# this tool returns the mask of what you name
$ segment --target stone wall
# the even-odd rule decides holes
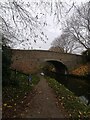
[[[62,62],[68,69],[69,71],[76,68],[77,67],[81,64],[82,64],[83,61],[82,56],[78,55],[71,54],[61,53],[49,51],[41,50],[12,50],[13,55],[12,56],[12,60],[13,62],[11,66],[14,69],[18,69],[16,70],[22,71],[26,73],[37,72],[39,69],[41,64],[42,64],[46,61],[50,60],[54,60]]]

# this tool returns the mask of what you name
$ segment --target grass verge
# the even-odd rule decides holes
[[[39,82],[39,77],[35,76],[37,75],[32,75],[32,82],[31,82],[29,86],[28,84],[28,76],[22,73],[20,73],[18,72],[16,76],[16,78],[14,81],[13,72],[12,75],[12,82],[13,80],[12,84],[11,84],[8,86],[4,86],[2,89],[2,117],[5,118],[11,118],[18,115],[18,109],[17,109],[20,104],[21,107],[24,103],[24,101],[27,97],[29,93],[30,94],[33,90],[34,86]]]
[[[90,118],[90,106],[87,106],[81,102],[79,98],[74,95],[75,94],[70,91],[63,85],[58,82],[54,79],[47,77],[48,82],[51,88],[52,87],[53,88],[58,97],[60,105],[61,104],[63,104],[64,107],[68,113],[69,117],[72,118],[76,118],[74,119],[78,118],[79,120],[79,118],[86,119]]]

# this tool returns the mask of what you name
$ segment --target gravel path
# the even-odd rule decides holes
[[[58,104],[58,102],[56,96],[53,91],[52,88],[49,87],[47,81],[46,82],[45,78],[41,77],[41,79],[39,83],[38,84],[35,89],[36,89],[36,94],[32,99],[28,105],[28,108],[21,114],[22,116],[22,118],[65,118],[65,115],[62,111],[62,110]]]

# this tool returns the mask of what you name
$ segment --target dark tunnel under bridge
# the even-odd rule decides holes
[[[46,64],[46,67],[48,63],[48,67],[49,66],[53,65],[54,68],[51,68],[55,70],[53,71],[57,73],[60,74],[68,74],[68,67],[67,69],[66,65],[64,65],[61,61],[53,60],[46,60],[44,64],[44,68]],[[54,70],[50,70],[52,71]]]

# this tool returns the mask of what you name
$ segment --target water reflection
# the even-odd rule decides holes
[[[85,96],[81,96],[78,98],[86,104],[88,104],[89,100],[88,102],[88,98],[87,100]]]
[[[77,77],[70,75],[62,75],[58,73],[52,72],[48,72],[47,75],[54,78],[59,82],[69,89],[71,91],[77,96],[81,99],[79,100],[82,100],[85,104],[89,105],[90,103],[90,86],[89,79],[87,79],[83,77]]]
[[[75,95],[80,96],[84,96],[84,98],[88,100],[87,104],[89,104],[90,102],[90,86],[86,80],[84,79],[76,78],[68,77],[68,86],[67,84],[68,89],[72,90],[71,91],[75,93]]]

